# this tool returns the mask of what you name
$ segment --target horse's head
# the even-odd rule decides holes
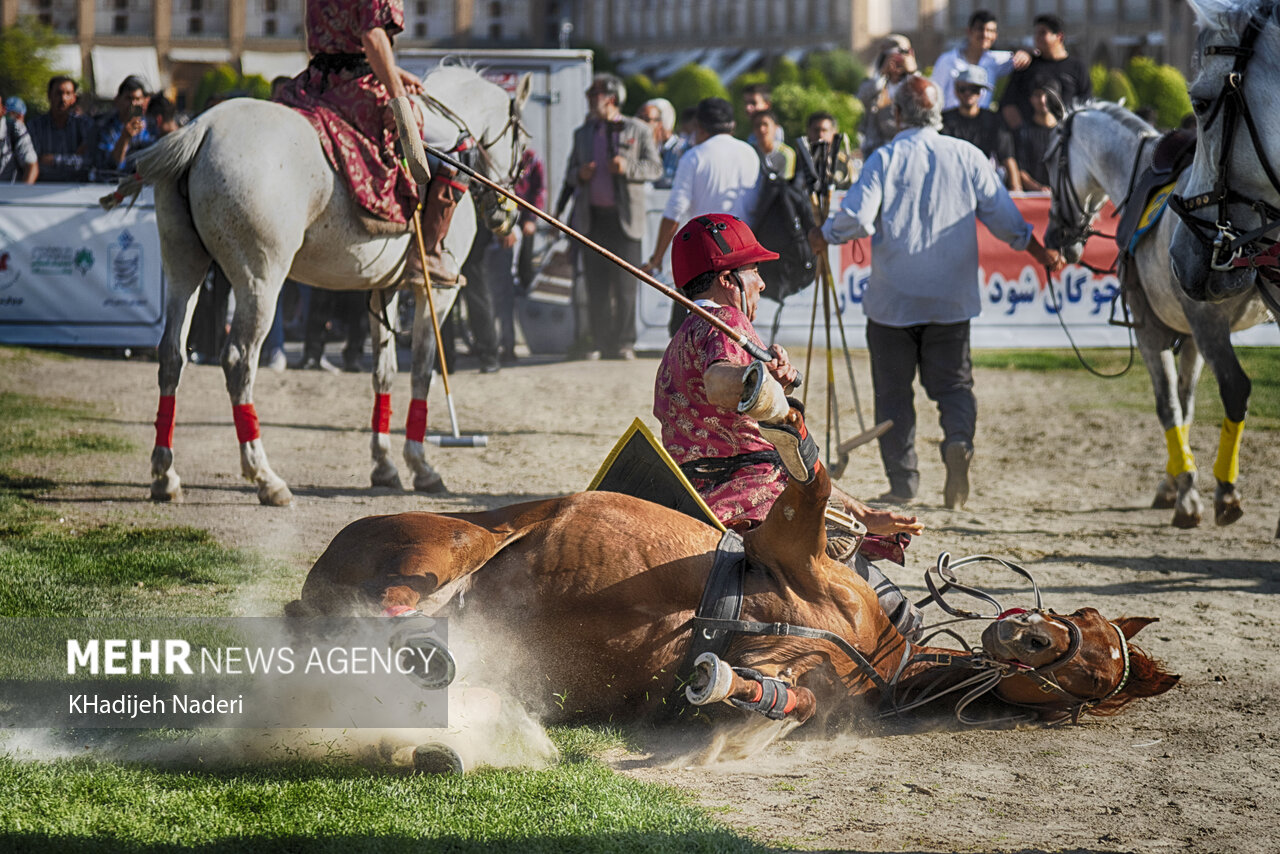
[[[1247,0],[1243,3],[1221,0],[1188,0],[1196,15],[1200,31],[1194,61],[1196,73],[1188,89],[1196,119],[1198,143],[1194,161],[1171,204],[1181,219],[1174,231],[1170,252],[1174,277],[1192,299],[1215,301],[1229,298],[1254,286],[1253,257],[1266,250],[1280,225],[1280,92],[1280,33],[1274,0]]]
[[[1045,611],[1014,609],[987,627],[982,636],[982,646],[987,654],[1016,668],[1001,680],[995,692],[1006,702],[1035,708],[1048,717],[1078,716],[1082,711],[1097,715],[1113,714],[1137,698],[1155,696],[1170,690],[1180,679],[1128,642],[1138,631],[1158,618],[1126,617],[1110,622],[1091,607],[1064,616]]]

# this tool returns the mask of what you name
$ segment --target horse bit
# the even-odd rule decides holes
[[[1211,191],[1189,198],[1173,195],[1168,203],[1201,243],[1211,250],[1210,266],[1213,271],[1224,272],[1243,267],[1259,269],[1280,264],[1280,245],[1264,236],[1280,225],[1280,210],[1261,200],[1247,197],[1227,186],[1235,134],[1240,123],[1244,123],[1258,160],[1273,188],[1280,194],[1280,182],[1262,146],[1260,135],[1244,93],[1245,71],[1255,53],[1254,44],[1277,8],[1269,3],[1252,14],[1238,45],[1211,45],[1205,48],[1205,55],[1235,56],[1233,67],[1224,77],[1224,85],[1200,125],[1207,130],[1221,113],[1223,126],[1215,183]],[[1244,234],[1231,224],[1228,206],[1233,203],[1246,205],[1257,213],[1264,224]],[[1215,205],[1217,209],[1217,221],[1212,223],[1194,216],[1194,212]]]

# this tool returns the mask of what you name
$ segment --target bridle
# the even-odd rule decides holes
[[[971,725],[1026,721],[1034,716],[1010,716],[995,721],[970,718],[964,713],[967,706],[993,690],[1006,678],[1020,676],[1031,679],[1042,692],[1054,694],[1067,702],[1064,710],[1072,723],[1078,723],[1081,714],[1119,694],[1128,682],[1131,673],[1129,647],[1122,631],[1112,623],[1107,622],[1116,632],[1124,667],[1120,678],[1103,696],[1084,697],[1069,691],[1059,683],[1056,672],[1079,656],[1083,642],[1083,633],[1074,622],[1044,607],[1038,585],[1028,571],[1018,564],[988,555],[977,555],[953,562],[945,551],[924,576],[930,595],[916,604],[921,608],[932,602],[954,618],[927,627],[921,644],[940,634],[947,634],[964,645],[967,656],[963,657],[942,653],[921,653],[905,657],[892,683],[895,689],[904,671],[913,663],[932,663],[972,668],[976,674],[950,686],[940,687],[940,678],[922,688],[914,698],[900,698],[896,690],[881,713],[882,717],[899,715],[954,692],[969,689],[958,702],[955,713],[960,722]],[[966,640],[947,626],[974,620],[999,620],[1021,613],[1037,614],[1064,627],[1069,635],[1068,649],[1054,661],[1036,667],[995,658],[983,650],[970,647]],[[1031,583],[1036,607],[1004,609],[992,595],[957,581],[954,569],[976,562],[995,562],[1021,575]],[[951,589],[992,605],[995,613],[983,614],[952,606],[944,597]],[[1010,705],[1042,711],[1043,705],[1019,703],[1001,699]],[[940,586],[934,576],[943,581]]]
[[[1169,204],[1200,242],[1211,250],[1210,266],[1213,271],[1225,272],[1241,268],[1273,268],[1280,264],[1280,245],[1265,236],[1280,226],[1280,210],[1264,201],[1245,196],[1229,186],[1230,165],[1236,133],[1242,122],[1246,128],[1255,153],[1273,189],[1280,195],[1280,179],[1266,155],[1256,123],[1244,93],[1245,74],[1249,63],[1255,54],[1254,45],[1275,11],[1275,3],[1269,3],[1252,14],[1237,45],[1210,45],[1204,49],[1205,55],[1235,56],[1233,67],[1224,77],[1223,86],[1208,113],[1199,124],[1206,131],[1221,115],[1222,135],[1214,186],[1211,191],[1191,197],[1172,195]],[[1246,205],[1256,212],[1263,224],[1249,231],[1242,231],[1231,223],[1228,207],[1233,204]],[[1199,218],[1193,213],[1216,205],[1217,219],[1213,222]]]
[[[433,96],[424,92],[420,97],[432,109],[453,124],[459,132],[456,142],[446,153],[458,155],[471,150],[481,162],[484,172],[507,189],[511,189],[519,178],[520,164],[524,148],[523,140],[532,136],[523,122],[514,97],[508,99],[508,119],[490,140],[482,135],[478,140],[463,118],[451,108]],[[510,129],[511,131],[511,153],[510,164],[506,174],[500,177],[489,149],[495,146]]]
[[[1052,146],[1045,157],[1056,159],[1051,188],[1050,224],[1057,227],[1059,235],[1059,247],[1079,243],[1083,247],[1091,237],[1098,236],[1114,239],[1114,235],[1109,235],[1095,229],[1092,224],[1101,209],[1101,205],[1091,210],[1083,203],[1070,177],[1070,143],[1075,117],[1086,109],[1076,109],[1067,114],[1058,126]],[[1139,146],[1124,198],[1116,201],[1116,215],[1128,205],[1139,173],[1145,148],[1157,135],[1145,134],[1140,137]],[[1078,264],[1096,275],[1109,275],[1116,273],[1116,262],[1108,269],[1102,269],[1084,262],[1082,258]]]

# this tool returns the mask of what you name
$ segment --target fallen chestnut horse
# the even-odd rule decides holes
[[[1001,616],[983,634],[983,649],[963,651],[911,644],[889,623],[872,589],[848,567],[827,557],[823,511],[832,485],[821,465],[808,486],[792,480],[762,525],[744,536],[746,556],[755,569],[746,572],[740,614],[720,655],[703,656],[689,679],[695,614],[711,573],[721,532],[678,512],[618,493],[590,492],[481,512],[453,514],[409,513],[360,519],[340,532],[312,568],[289,615],[421,612],[469,620],[478,615],[503,632],[512,654],[519,650],[525,684],[558,702],[547,704],[551,718],[576,721],[658,719],[685,703],[682,687],[693,702],[737,701],[735,705],[803,724],[820,708],[828,713],[851,698],[865,698],[886,709],[914,707],[921,696],[979,681],[1002,702],[1027,707],[1046,720],[1115,713],[1133,700],[1167,692],[1179,679],[1126,641],[1155,618],[1134,617],[1108,621],[1091,608],[1064,616],[1038,610]],[[697,632],[726,624],[699,622]]]

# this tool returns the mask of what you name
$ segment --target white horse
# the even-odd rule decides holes
[[[1199,143],[1178,200],[1180,218],[1170,244],[1171,268],[1182,291],[1195,300],[1232,302],[1256,293],[1266,302],[1274,316],[1280,319],[1280,237],[1280,80],[1280,22],[1274,0],[1189,0],[1200,28],[1195,59],[1197,72],[1188,89],[1196,118]]]
[[[261,346],[272,322],[284,278],[331,290],[372,290],[371,315],[375,391],[372,485],[400,487],[399,475],[389,453],[389,395],[397,364],[392,334],[381,318],[394,315],[395,291],[411,247],[411,233],[393,228],[370,228],[343,180],[329,165],[313,126],[294,110],[276,103],[236,98],[212,109],[137,157],[136,174],[103,201],[108,208],[145,184],[155,185],[155,205],[168,291],[165,329],[159,348],[160,407],[152,459],[152,499],[181,499],[181,482],[173,463],[172,438],[174,397],[185,362],[185,343],[198,291],[212,262],[217,262],[234,288],[235,312],[221,360],[235,417],[243,476],[255,484],[262,504],[287,505],[293,497],[286,483],[271,469],[259,433],[252,391]],[[467,67],[441,66],[426,76],[423,86],[430,97],[416,99],[424,117],[424,140],[449,151],[467,133],[485,150],[491,179],[510,182],[523,145],[520,111],[531,89],[527,74],[514,98]],[[412,398],[404,454],[418,490],[443,491],[443,480],[426,460],[422,440],[434,345],[425,292],[417,292],[413,333]],[[461,202],[443,246],[460,261],[466,256],[477,228],[474,206]],[[457,291],[432,288],[447,310]]]
[[[1196,470],[1188,439],[1193,414],[1195,386],[1205,360],[1216,377],[1227,418],[1242,423],[1251,385],[1239,363],[1229,339],[1230,333],[1264,322],[1268,313],[1253,293],[1240,294],[1217,304],[1197,303],[1176,287],[1170,270],[1169,243],[1178,218],[1167,212],[1140,240],[1131,261],[1124,265],[1122,286],[1135,324],[1135,338],[1153,383],[1159,420],[1165,432],[1168,460],[1153,506],[1174,508],[1173,525],[1192,528],[1201,522],[1201,502],[1196,487]],[[1053,197],[1046,243],[1059,245],[1069,263],[1078,263],[1090,225],[1109,197],[1120,206],[1133,186],[1133,176],[1151,165],[1156,130],[1116,103],[1097,102],[1074,108],[1060,122],[1047,158]],[[1231,524],[1242,515],[1237,483],[1240,431],[1223,424],[1214,471],[1216,481],[1214,513],[1218,525]],[[1181,192],[1189,177],[1184,171],[1174,192]]]

